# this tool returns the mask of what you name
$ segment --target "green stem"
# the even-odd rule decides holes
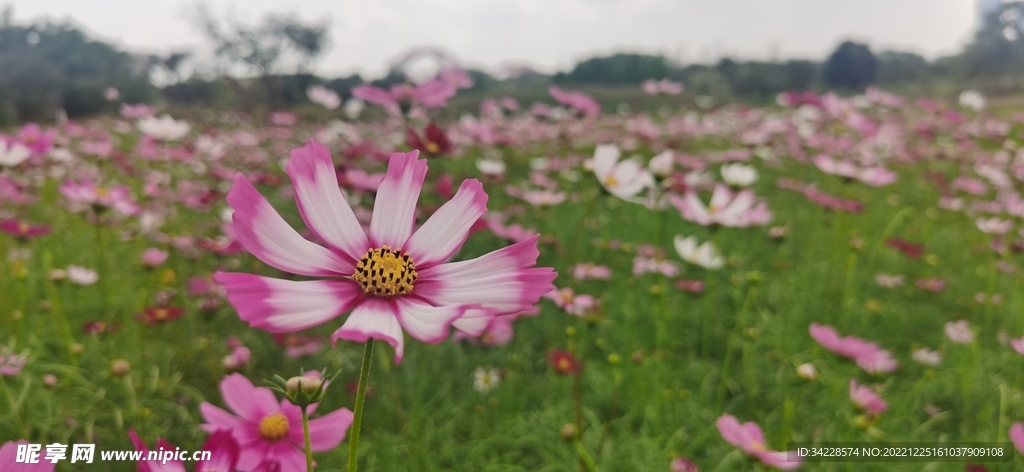
[[[370,369],[374,342],[374,338],[368,338],[365,345],[357,392],[353,422],[350,429],[350,437],[348,467],[348,472],[356,472],[358,467],[358,447],[365,396]]]
[[[309,430],[309,420],[306,408],[301,408],[301,413],[303,425],[304,442],[307,468],[307,472],[313,472],[313,460],[311,446],[311,442]]]
[[[110,272],[106,271],[106,262],[105,245],[104,245],[102,224],[98,214],[95,229],[95,235],[96,257],[97,258],[96,269],[101,275],[99,278],[99,285],[104,305],[105,314],[110,321],[114,321],[111,313],[112,309],[107,278]]]
[[[571,249],[570,270],[570,286],[575,289],[576,280],[572,273],[572,269],[578,262],[578,257],[579,241],[585,221],[595,206],[600,194],[590,199],[576,226],[573,237],[573,245]]]
[[[591,472],[596,472],[597,468],[595,463],[593,459],[583,445],[581,441],[578,438],[575,443],[576,448],[580,456],[581,460],[581,466],[585,472],[587,469]]]

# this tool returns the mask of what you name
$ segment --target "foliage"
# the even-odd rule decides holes
[[[0,90],[0,123],[52,119],[59,110],[64,110],[69,117],[83,116],[108,109],[110,105],[104,98],[104,91],[109,87],[117,87],[126,101],[146,101],[152,97],[155,90],[148,82],[145,65],[138,57],[119,51],[110,45],[87,38],[84,33],[71,24],[41,23],[25,26],[14,25],[9,8],[0,21]]]
[[[853,90],[861,90],[876,81],[878,69],[878,60],[867,45],[845,40],[830,56],[823,66],[823,79],[825,86]]]

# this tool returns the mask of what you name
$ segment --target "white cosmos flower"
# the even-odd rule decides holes
[[[721,174],[723,179],[727,184],[740,187],[746,187],[756,182],[759,176],[755,167],[737,163],[735,164],[726,164],[721,167]]]
[[[974,334],[967,320],[959,320],[957,321],[945,323],[945,333],[949,339],[955,343],[966,344],[973,342],[974,338]]]
[[[481,366],[474,371],[474,388],[478,391],[484,393],[491,391],[501,383],[501,379],[500,372],[496,369],[490,366],[485,368]]]
[[[506,164],[501,160],[481,158],[476,161],[476,168],[484,175],[495,176],[504,175],[506,170]]]
[[[939,365],[943,359],[939,352],[926,348],[921,348],[913,351],[912,354],[912,358],[917,362],[924,365],[933,367]]]
[[[666,177],[670,175],[673,169],[674,155],[671,150],[666,150],[653,157],[648,164],[648,169],[653,175],[661,177]]]
[[[166,141],[174,141],[182,138],[188,134],[190,130],[190,126],[188,122],[173,119],[170,115],[164,114],[158,118],[156,117],[148,117],[140,119],[137,123],[138,129],[143,133],[155,139]]]
[[[19,143],[8,143],[7,141],[0,139],[0,166],[7,167],[14,167],[26,161],[31,155],[31,150],[27,147]]]
[[[67,278],[73,283],[78,285],[85,286],[91,285],[100,279],[97,272],[93,270],[78,266],[71,265],[67,267],[66,274]]]
[[[707,241],[702,244],[698,245],[695,236],[684,237],[677,235],[674,239],[674,246],[677,252],[684,261],[712,270],[721,268],[725,262],[723,257],[711,241]]]
[[[976,111],[980,111],[984,109],[986,105],[986,100],[983,94],[976,90],[963,90],[959,96],[959,104],[963,107]]]
[[[616,145],[600,145],[596,148],[591,164],[595,175],[603,187],[611,194],[621,199],[642,204],[642,200],[634,198],[645,189],[654,185],[653,177],[642,165],[638,159],[634,158],[620,161],[621,152]]]
[[[1013,226],[1013,222],[1010,220],[1002,220],[997,217],[992,217],[990,218],[979,218],[976,220],[976,224],[979,230],[988,234],[995,234],[1000,235],[1005,234],[1011,230]]]
[[[345,115],[348,119],[353,120],[359,117],[365,106],[365,102],[359,98],[353,97],[346,101],[344,105],[343,111]]]

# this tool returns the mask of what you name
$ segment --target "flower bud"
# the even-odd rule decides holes
[[[308,395],[313,395],[320,389],[323,384],[322,379],[306,376],[295,376],[287,380],[286,387],[287,393],[291,396],[297,396],[300,390]]]
[[[571,423],[567,423],[561,428],[560,433],[562,439],[566,441],[570,441],[576,438],[577,434],[577,429],[575,425]]]
[[[802,379],[807,381],[811,381],[815,380],[817,374],[814,365],[809,363],[805,363],[797,367],[796,371],[798,376]]]
[[[117,359],[112,362],[110,369],[113,374],[118,377],[122,377],[130,372],[131,367],[129,361],[122,359]]]

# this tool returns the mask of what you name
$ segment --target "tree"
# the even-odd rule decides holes
[[[823,77],[825,85],[831,87],[855,90],[862,89],[876,80],[878,69],[878,60],[867,45],[845,40],[833,53],[824,64]]]
[[[254,75],[258,77],[272,108],[281,101],[282,85],[272,77],[283,74],[306,74],[314,61],[323,52],[328,40],[329,22],[325,20],[314,24],[305,24],[293,15],[269,14],[257,25],[245,25],[233,20],[219,20],[201,3],[194,10],[193,20],[213,48],[214,56],[218,62],[219,73],[230,81],[236,89],[241,89],[240,83],[232,77],[236,75]]]
[[[976,77],[988,77],[992,78],[1024,72],[1024,1],[1012,1],[1004,4],[985,16],[981,29],[977,32],[973,42],[966,48],[967,63],[969,74]]]
[[[931,74],[932,68],[928,61],[920,55],[906,52],[886,51],[878,54],[878,82],[887,84],[905,82],[919,81],[928,78]]]
[[[579,63],[567,74],[561,74],[556,77],[556,81],[575,83],[638,85],[645,80],[653,78],[659,79],[667,77],[671,71],[667,60],[663,57],[638,54],[616,54],[611,56],[592,58]]]
[[[0,113],[0,122],[41,121],[52,119],[60,108],[70,117],[78,117],[102,111],[110,106],[103,96],[107,87],[117,87],[124,101],[148,101],[156,92],[146,78],[145,59],[119,51],[110,45],[89,39],[78,29],[68,24],[42,23],[23,26],[14,24],[9,9],[0,17]]]

